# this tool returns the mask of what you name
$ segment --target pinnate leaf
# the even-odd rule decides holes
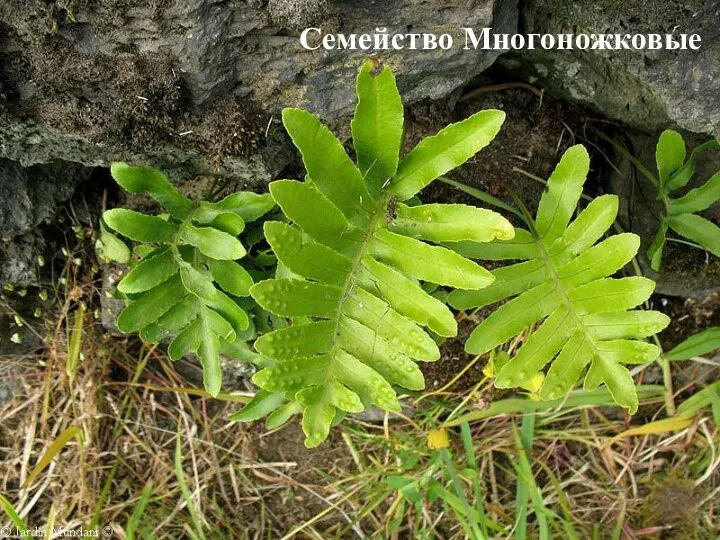
[[[720,227],[695,213],[705,210],[720,200],[720,173],[717,173],[699,187],[692,189],[680,197],[671,196],[671,192],[683,187],[691,181],[695,173],[697,159],[702,152],[708,149],[720,147],[720,142],[713,139],[696,147],[691,153],[689,158],[685,162],[685,144],[680,134],[671,130],[665,130],[657,141],[656,158],[659,175],[658,198],[663,200],[666,210],[660,217],[660,225],[648,249],[647,254],[652,269],[656,271],[660,270],[668,229],[691,241],[691,245],[699,246],[720,258]],[[645,171],[650,180],[657,184],[649,172]],[[642,171],[642,164],[636,163]]]
[[[112,173],[120,185],[130,193],[148,193],[169,212],[161,217],[124,209],[109,210],[103,215],[102,230],[111,236],[110,229],[138,243],[133,251],[141,257],[118,285],[118,290],[128,296],[129,303],[117,319],[118,327],[125,332],[138,332],[143,339],[153,342],[172,336],[168,352],[174,360],[187,353],[196,353],[202,365],[205,389],[212,395],[217,395],[222,387],[221,351],[232,351],[237,338],[248,339],[252,334],[249,316],[233,297],[248,296],[253,281],[248,271],[236,261],[247,253],[237,236],[245,227],[245,221],[259,218],[275,205],[270,195],[235,193],[217,203],[202,201],[193,202],[178,192],[161,172],[144,167],[135,167],[122,163],[112,165]],[[118,246],[114,249],[128,263],[130,250],[112,236]],[[248,350],[249,356],[259,356]]]
[[[358,76],[359,103],[351,127],[358,164],[353,163],[338,139],[310,113],[291,108],[283,111],[283,122],[302,155],[308,174],[305,182],[283,180],[270,183],[270,193],[291,223],[267,222],[263,231],[279,261],[276,277],[253,285],[249,291],[258,304],[271,313],[292,319],[292,325],[261,336],[254,345],[259,352],[274,361],[256,374],[252,380],[266,392],[282,395],[288,402],[270,414],[268,425],[279,425],[301,409],[307,446],[318,446],[328,435],[331,426],[347,412],[358,412],[371,405],[396,412],[400,407],[392,384],[416,391],[425,387],[418,361],[436,361],[440,355],[437,345],[424,328],[448,337],[457,333],[457,324],[448,307],[422,289],[419,280],[473,289],[487,285],[494,279],[486,269],[439,244],[444,241],[510,239],[515,235],[511,224],[495,213],[461,205],[430,205],[411,207],[398,203],[409,198],[439,175],[466,161],[495,136],[504,116],[499,110],[480,113],[447,129],[400,161],[399,156],[402,138],[402,105],[391,71],[369,61]]]
[[[420,142],[399,164],[397,172],[388,188],[390,193],[402,201],[409,199],[434,180],[462,164],[491,142],[497,134],[505,119],[505,113],[498,110],[485,110],[477,113],[463,121],[448,126],[435,135]]]
[[[628,311],[646,301],[655,287],[651,280],[639,277],[617,278],[610,277],[630,261],[639,248],[639,238],[633,234],[619,234],[597,242],[611,226],[617,212],[617,198],[610,196],[598,197],[572,221],[589,168],[588,154],[580,145],[566,151],[548,182],[548,188],[541,198],[536,219],[530,231],[516,237],[532,238],[535,248],[514,249],[511,242],[506,250],[522,261],[491,271],[496,279],[488,288],[477,291],[454,291],[450,296],[450,303],[461,309],[484,306],[511,297],[475,328],[466,343],[466,351],[482,355],[524,331],[529,331],[529,336],[511,359],[500,368],[495,382],[498,387],[524,387],[548,366],[539,394],[541,399],[552,400],[566,395],[585,371],[585,387],[589,389],[605,384],[616,402],[633,413],[637,409],[638,401],[633,381],[623,364],[651,362],[660,354],[659,348],[640,340],[663,329],[670,321],[664,314],[651,311]],[[466,242],[461,249],[481,257],[483,252],[479,246],[473,251]]]

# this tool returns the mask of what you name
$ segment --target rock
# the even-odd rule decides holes
[[[29,233],[12,238],[6,238],[0,245],[0,285],[10,284],[20,286],[37,285],[37,257],[45,251],[46,244],[42,235],[34,231]]]
[[[116,288],[118,283],[126,272],[126,268],[118,264],[105,264],[102,270],[102,284],[100,300],[101,308],[101,313],[100,320],[103,327],[106,331],[113,335],[118,336],[123,334],[117,326],[117,318],[127,303],[123,299],[116,297]]]
[[[92,170],[77,164],[60,161],[54,161],[47,164],[22,167],[19,163],[5,159],[0,159],[0,234],[6,237],[13,237],[30,231],[45,220],[54,216],[57,206],[69,199],[79,184],[89,178]]]
[[[324,25],[330,16],[331,10],[327,0],[269,0],[267,9],[274,24],[283,28],[287,28],[297,31],[301,31],[307,27]]]
[[[720,38],[720,4],[703,0],[680,0],[676,2],[658,2],[606,0],[590,4],[563,0],[530,0],[523,4],[521,33],[624,34],[699,34],[702,38],[701,50],[555,50],[534,49],[509,53],[501,58],[501,64],[515,74],[535,82],[555,95],[591,106],[606,116],[636,128],[651,130],[669,127],[673,124],[696,133],[720,135]]]
[[[42,233],[38,230],[38,226],[55,215],[58,207],[72,196],[77,186],[89,178],[92,170],[79,164],[60,161],[54,161],[25,168],[17,162],[0,158],[0,235],[3,240],[0,246],[0,284],[9,283],[24,285],[35,283],[37,275],[36,268],[36,257],[42,253],[46,243]]]
[[[43,336],[46,329],[45,324],[46,311],[51,309],[49,304],[38,297],[38,289],[32,288],[17,287],[11,291],[4,288],[0,294],[0,358],[15,357],[26,355],[39,348],[43,345]],[[2,381],[3,377],[0,373],[0,393],[2,393]]]
[[[21,394],[22,390],[23,379],[24,371],[22,366],[18,363],[3,363],[0,367],[0,408],[11,401],[16,394]]]
[[[306,106],[328,120],[350,113],[355,101],[353,81],[362,60],[373,54],[363,50],[306,51],[299,45],[300,26],[317,23],[324,31],[373,32],[375,28],[387,28],[388,32],[451,32],[461,41],[460,26],[494,27],[496,31],[514,32],[517,24],[517,3],[486,0],[406,0],[390,3],[354,0],[331,5],[327,0],[276,0],[264,1],[170,0],[79,0],[49,3],[42,0],[5,0],[0,6],[1,35],[0,44],[0,90],[7,98],[0,116],[0,155],[27,166],[59,159],[96,167],[120,159],[180,170],[178,176],[210,173],[264,181],[275,175],[288,163],[288,145],[277,120],[282,106]],[[457,45],[449,49],[389,51],[381,57],[395,69],[406,102],[444,97],[489,66],[500,53],[493,51],[464,51]]]

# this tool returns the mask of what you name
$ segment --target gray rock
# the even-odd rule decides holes
[[[327,0],[269,0],[267,9],[274,24],[281,27],[291,29],[297,31],[301,31],[305,28],[326,23],[332,11]]]
[[[8,284],[22,286],[37,285],[37,257],[44,252],[46,244],[41,234],[34,231],[11,238],[5,238],[0,245],[0,285]]]
[[[0,358],[24,356],[43,345],[47,311],[51,309],[49,303],[38,298],[38,290],[34,288],[17,287],[12,291],[3,290],[0,294]],[[0,371],[11,366],[0,363]],[[1,385],[3,377],[0,373],[0,393],[2,393]]]
[[[0,158],[0,235],[3,241],[0,245],[0,284],[9,283],[24,285],[36,283],[37,274],[36,259],[43,251],[45,240],[37,228],[40,224],[54,216],[59,205],[69,199],[79,184],[89,178],[92,170],[79,164],[60,161],[53,161],[47,164],[40,164],[25,168],[17,162]]]
[[[0,235],[11,237],[28,232],[47,219],[53,217],[58,205],[70,198],[78,184],[88,179],[92,170],[77,164],[59,161],[52,162],[44,165],[36,165],[25,168],[16,162],[0,158]]]
[[[697,33],[702,37],[701,50],[545,50],[541,48],[510,53],[501,58],[502,65],[524,78],[528,78],[556,95],[591,106],[603,114],[637,128],[652,130],[667,127],[674,124],[696,133],[720,135],[720,26],[720,3],[716,1],[696,0],[682,0],[675,2],[660,2],[604,0],[592,3],[563,0],[530,0],[524,3],[522,15],[524,33],[650,34]]]
[[[378,26],[391,32],[452,33],[460,40],[462,26],[493,27],[498,31],[513,32],[517,24],[517,2],[410,0],[391,2],[353,0],[331,5],[327,0],[220,1],[216,0],[105,0],[50,3],[39,0],[5,0],[0,7],[0,21],[4,21],[4,39],[0,40],[0,59],[4,66],[0,79],[7,101],[0,115],[0,155],[28,165],[59,159],[95,166],[119,159],[181,169],[185,175],[213,173],[267,180],[287,164],[286,144],[276,119],[282,106],[306,106],[328,120],[350,113],[355,101],[353,81],[361,61],[372,54],[367,51],[304,51],[299,42],[300,27],[313,24],[328,32],[373,32]],[[456,46],[451,49],[391,51],[381,57],[395,69],[406,101],[444,97],[489,66],[500,53],[493,51],[467,52]]]
[[[22,394],[23,374],[23,367],[18,363],[4,362],[0,364],[0,407],[11,401],[15,394]]]

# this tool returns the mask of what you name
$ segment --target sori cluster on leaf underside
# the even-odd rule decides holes
[[[594,199],[573,219],[589,169],[589,157],[584,147],[578,145],[567,150],[548,181],[547,189],[541,198],[535,220],[526,215],[529,230],[517,228],[514,238],[482,245],[471,242],[460,242],[453,247],[460,253],[475,259],[521,261],[492,271],[496,281],[480,291],[453,290],[449,298],[450,304],[459,309],[478,308],[511,298],[476,327],[466,343],[466,350],[473,354],[486,353],[526,330],[530,330],[528,337],[512,358],[501,367],[496,379],[497,387],[520,387],[539,377],[542,381],[540,398],[548,401],[564,396],[584,373],[584,387],[590,391],[605,383],[616,402],[634,413],[639,404],[633,380],[625,364],[638,364],[653,361],[661,353],[659,348],[641,339],[664,329],[669,324],[669,317],[655,311],[632,310],[647,300],[654,289],[654,281],[641,277],[609,278],[629,262],[639,250],[640,240],[635,234],[625,233],[602,238],[614,222],[618,209],[617,196],[605,194]],[[547,373],[541,371],[550,363]]]
[[[201,360],[205,389],[213,396],[221,391],[222,378],[220,352],[231,352],[236,341],[248,339],[252,323],[242,305],[242,297],[248,297],[253,280],[250,274],[238,261],[246,255],[245,247],[238,238],[246,223],[258,219],[274,206],[271,196],[245,192],[237,192],[216,203],[190,200],[176,190],[162,173],[150,168],[130,166],[124,163],[114,163],[111,168],[112,177],[129,193],[147,193],[167,211],[161,215],[149,215],[129,209],[114,209],[106,211],[102,216],[100,247],[106,258],[125,263],[131,262],[131,251],[116,233],[139,244],[134,249],[137,260],[124,278],[118,283],[117,290],[127,298],[128,304],[117,319],[117,326],[124,332],[138,332],[145,341],[155,342],[170,336],[169,355],[174,360],[188,353],[195,353]]]
[[[660,135],[656,149],[656,162],[658,173],[656,177],[639,163],[639,169],[658,189],[658,198],[664,203],[665,213],[661,216],[658,230],[648,250],[648,257],[654,270],[660,271],[663,251],[667,240],[667,231],[671,229],[697,247],[708,251],[716,257],[720,257],[720,227],[696,213],[705,210],[720,200],[720,170],[702,185],[688,191],[684,195],[677,197],[670,195],[685,187],[695,175],[696,161],[701,152],[707,149],[720,147],[718,140],[711,140],[695,148],[687,159],[685,142],[680,134],[672,130],[666,130]]]
[[[494,139],[504,119],[504,112],[493,110],[481,111],[421,142],[400,160],[403,137],[403,107],[391,69],[370,61],[363,66],[357,80],[358,102],[351,128],[356,161],[351,159],[335,136],[310,113],[295,108],[283,110],[284,125],[301,154],[308,174],[304,182],[285,180],[270,183],[270,193],[290,222],[269,221],[265,225],[265,235],[278,260],[277,278],[255,284],[250,292],[261,307],[280,316],[292,318],[293,324],[259,337],[254,347],[273,363],[256,374],[253,381],[263,389],[233,419],[250,421],[269,414],[268,424],[273,427],[300,411],[307,446],[318,446],[328,435],[330,426],[346,412],[359,412],[371,404],[386,410],[400,410],[394,386],[417,391],[425,386],[417,361],[437,361],[440,351],[428,331],[441,336],[454,336],[458,329],[452,311],[420,286],[421,281],[473,290],[488,286],[495,279],[485,268],[438,244],[462,241],[489,242],[496,238],[511,239],[515,231],[508,221],[492,211],[458,204],[404,204],[432,181],[468,159]]]

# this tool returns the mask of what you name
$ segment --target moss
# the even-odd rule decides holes
[[[29,120],[61,132],[82,133],[90,142],[116,148],[118,153],[129,152],[146,155],[171,145],[184,150],[199,153],[212,162],[231,156],[245,157],[256,152],[268,120],[250,98],[229,96],[198,110],[194,107],[174,57],[166,53],[139,54],[132,45],[127,45],[109,54],[80,52],[60,35],[45,33],[38,21],[44,12],[37,11],[25,20],[33,22],[24,25],[12,23],[0,39],[1,77],[0,98],[13,100],[24,81],[33,81],[33,99],[15,100],[6,113],[0,105],[0,114],[12,114],[25,121]],[[33,29],[40,34],[27,34],[28,29]],[[17,8],[23,13],[31,8]]]
[[[188,131],[193,130],[189,135],[180,137],[177,145],[184,147],[191,145],[201,150],[203,154],[208,155],[215,159],[221,159],[228,156],[249,156],[257,152],[261,146],[268,120],[266,116],[251,99],[228,96],[218,100],[207,107],[205,111],[200,111],[187,123]]]
[[[682,476],[686,473],[672,472],[653,482],[649,487],[649,493],[646,499],[642,514],[644,527],[651,527],[664,526],[669,528],[666,538],[694,538],[696,533],[698,507],[704,496],[701,490],[696,487],[693,481]]]

